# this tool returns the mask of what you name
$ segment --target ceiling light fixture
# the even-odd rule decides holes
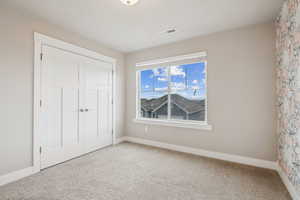
[[[139,0],[119,0],[126,5],[131,6],[137,3]]]

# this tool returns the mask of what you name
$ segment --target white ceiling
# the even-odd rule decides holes
[[[124,52],[129,52],[164,44],[186,39],[197,36],[236,28],[247,25],[261,23],[273,20],[278,13],[283,0],[141,0],[135,5],[130,7],[123,4],[118,0],[1,0],[1,1],[23,10],[57,25],[61,26],[68,30],[82,35],[89,39],[97,41],[117,50]],[[170,34],[162,33],[170,28],[176,28],[177,32]]]

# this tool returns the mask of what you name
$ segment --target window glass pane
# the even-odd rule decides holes
[[[145,71],[141,71],[140,76],[140,90],[143,92],[149,92],[153,91],[154,85],[154,78],[153,71],[151,70],[143,70]]]
[[[159,68],[151,70],[153,71],[154,79],[154,90],[157,91],[167,91],[168,89],[168,68]]]
[[[177,85],[185,85],[180,87],[171,87],[171,119],[178,120],[188,120],[205,121],[206,95],[206,85],[205,63],[197,63],[193,64],[183,65],[177,67],[176,71],[171,69],[171,76],[172,86]],[[174,76],[174,72],[178,74]],[[181,78],[178,77],[181,76]]]
[[[166,119],[168,118],[168,79],[167,68],[159,68],[155,69],[141,71],[141,78],[140,82],[141,86],[140,93],[140,113],[141,117],[145,118]]]
[[[158,69],[154,69],[141,71],[141,80],[140,78],[141,83],[141,87],[140,87],[142,92],[159,91],[167,91],[168,89],[168,77],[167,68],[156,68]]]
[[[170,82],[171,80],[170,85],[171,90],[175,91],[180,90],[186,89],[187,84],[186,73],[186,69],[184,65],[181,66],[171,66],[170,69],[170,77],[171,75]]]

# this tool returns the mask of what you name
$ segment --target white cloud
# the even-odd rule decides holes
[[[167,81],[167,77],[158,77],[158,79],[156,80],[163,82]]]
[[[180,82],[172,82],[171,84],[171,88],[176,90],[181,89],[185,89],[185,84]]]
[[[198,82],[198,80],[193,80],[192,82],[193,84],[197,84]]]
[[[170,69],[170,71],[171,75],[178,76],[184,76],[185,78],[186,74],[183,69],[182,67],[178,66],[172,66]]]
[[[169,88],[165,87],[161,87],[163,88],[155,88],[154,90],[157,92],[161,91],[165,91]]]
[[[145,88],[146,89],[150,88],[150,86],[148,85],[146,85]]]

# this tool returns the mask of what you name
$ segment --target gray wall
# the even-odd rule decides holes
[[[276,98],[275,91],[275,29],[271,23],[259,25],[251,26],[235,30],[213,34],[188,40],[128,54],[126,58],[127,84],[126,131],[126,135],[179,145],[232,154],[273,161],[276,161],[276,115],[275,102]],[[144,125],[136,124],[131,120],[135,117],[135,63],[154,59],[197,52],[198,51],[207,51],[208,55],[208,116],[209,122],[213,127],[213,131],[202,131],[190,129],[156,126],[150,125],[146,134]]]
[[[123,131],[124,107],[125,98],[124,91],[124,56],[120,53],[112,50],[94,42],[85,39],[75,34],[63,30],[63,29],[39,20],[22,12],[0,5],[0,95],[0,176],[7,173],[25,168],[32,165],[32,129],[33,117],[32,113],[33,105],[33,32],[35,31],[63,40],[117,59],[117,75],[118,81],[117,90],[117,108],[118,112],[117,127],[117,135],[121,136]]]

